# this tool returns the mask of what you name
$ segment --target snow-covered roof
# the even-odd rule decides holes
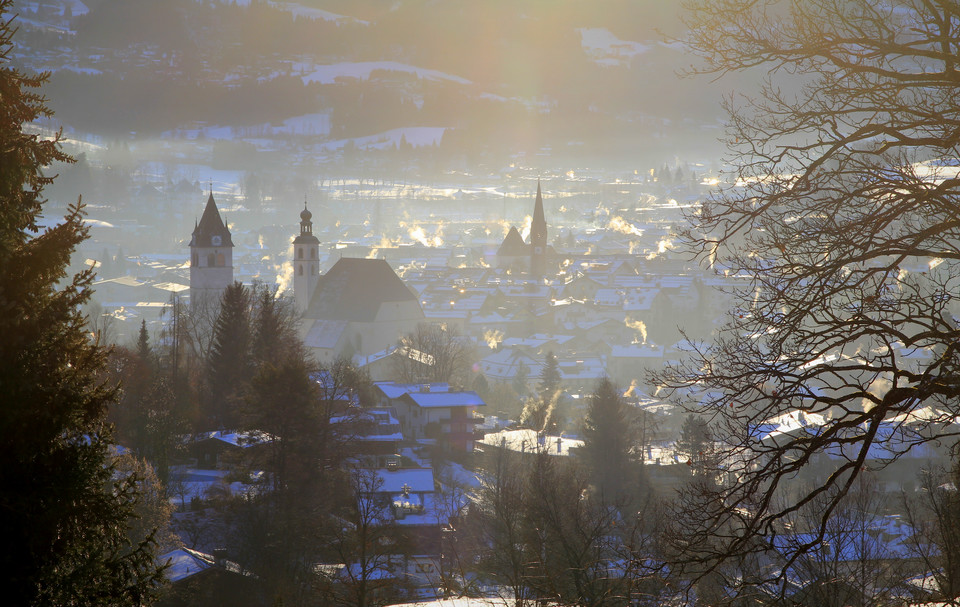
[[[379,469],[375,471],[378,487],[376,492],[394,494],[403,492],[405,484],[411,492],[433,492],[435,488],[433,470],[429,468],[402,468],[397,470],[391,470]]]
[[[408,392],[405,397],[410,399],[418,406],[424,408],[454,407],[463,406],[485,406],[486,404],[483,400],[476,392],[470,391],[460,391],[436,392],[431,390],[430,392]]]
[[[633,344],[625,346],[619,345],[614,345],[611,350],[611,358],[662,358],[664,353],[664,347],[647,344]]]
[[[528,429],[506,430],[494,433],[486,434],[480,444],[496,447],[504,448],[512,451],[532,453],[541,450],[554,455],[569,456],[571,449],[583,447],[583,441],[579,439],[548,435]]]
[[[190,577],[208,569],[219,566],[228,571],[239,574],[244,573],[240,566],[233,562],[224,560],[218,565],[214,556],[187,548],[180,548],[167,553],[158,558],[160,563],[169,563],[164,575],[172,583],[177,582]]]
[[[335,348],[348,323],[343,320],[315,320],[303,339],[304,345],[308,347],[317,348],[331,349]]]
[[[400,383],[392,381],[381,381],[374,382],[374,386],[382,392],[387,398],[394,399],[399,398],[407,393],[424,391],[445,393],[450,391],[450,387],[448,383],[442,382],[426,384],[414,383]]]
[[[161,563],[168,562],[168,567],[165,571],[167,579],[172,583],[188,578],[214,566],[214,558],[210,555],[186,548],[181,548],[165,554],[159,558]]]
[[[194,434],[192,438],[195,443],[204,440],[215,440],[241,448],[245,448],[275,441],[276,437],[268,433],[261,431],[245,431],[241,432],[233,431],[211,431]]]

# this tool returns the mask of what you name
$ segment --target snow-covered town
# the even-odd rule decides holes
[[[0,386],[9,397],[0,425],[0,479],[13,493],[0,503],[1,532],[28,558],[4,560],[13,604],[248,605],[393,607],[798,605],[951,606],[960,596],[960,406],[960,246],[956,60],[960,14],[951,2],[734,0],[465,3],[452,0],[0,0],[0,196],[1,322]]]

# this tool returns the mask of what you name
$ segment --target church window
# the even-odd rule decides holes
[[[225,257],[223,253],[218,252],[217,255],[217,266],[220,267],[224,267],[225,265]]]
[[[199,266],[199,257],[197,253],[193,253],[191,265],[194,266]]]
[[[303,249],[300,247],[298,247],[297,251],[297,255],[298,259],[303,259]]]
[[[298,266],[298,275],[303,275],[303,266]]]
[[[311,265],[311,276],[315,276],[317,273],[316,267],[315,265]]]
[[[312,248],[311,247],[310,253],[310,257],[311,259],[315,259],[316,257],[316,250]]]
[[[214,253],[210,253],[207,257],[207,267],[211,267],[215,265],[216,258]]]

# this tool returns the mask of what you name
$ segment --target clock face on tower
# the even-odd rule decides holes
[[[214,246],[220,246],[222,241],[220,235],[216,235],[211,237],[211,244]]]

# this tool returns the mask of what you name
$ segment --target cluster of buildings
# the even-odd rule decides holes
[[[708,337],[727,307],[719,287],[735,287],[742,279],[671,257],[669,250],[657,255],[654,239],[665,240],[661,219],[631,226],[629,236],[612,229],[566,230],[569,246],[561,246],[559,237],[550,242],[543,197],[539,183],[525,239],[514,225],[497,246],[373,246],[357,242],[321,241],[306,202],[289,251],[249,250],[250,243],[235,243],[235,235],[223,220],[211,192],[191,235],[188,263],[142,254],[124,276],[107,276],[94,286],[104,312],[117,320],[118,332],[129,339],[143,318],[155,328],[161,323],[160,314],[173,298],[189,296],[192,303],[215,299],[232,280],[282,283],[302,314],[301,337],[319,363],[345,355],[366,366],[375,380],[392,380],[390,358],[397,356],[397,341],[423,323],[442,324],[470,341],[478,362],[474,369],[489,382],[513,382],[519,374],[535,382],[549,351],[559,359],[563,386],[572,393],[588,393],[599,378],[609,376],[622,386],[644,385],[644,370],[659,368],[682,352],[684,343],[678,327],[683,326],[695,336]],[[645,229],[650,232],[646,255],[628,253]],[[258,258],[280,271],[280,275],[250,269]],[[654,212],[680,214],[676,208]]]
[[[643,455],[659,484],[681,484],[689,471],[674,447],[679,416],[669,414],[669,406],[646,394],[656,388],[644,385],[643,372],[682,356],[692,346],[668,325],[698,326],[706,338],[727,305],[715,287],[736,287],[742,278],[691,267],[677,260],[561,252],[548,244],[542,194],[538,186],[527,242],[514,227],[483,264],[462,267],[445,264],[392,263],[382,257],[343,256],[334,260],[313,231],[313,214],[304,206],[292,248],[292,298],[302,314],[302,340],[320,363],[347,354],[375,379],[375,404],[361,409],[348,404],[333,422],[357,447],[356,469],[366,476],[355,497],[383,506],[384,520],[402,528],[412,543],[386,561],[379,575],[395,576],[424,589],[436,588],[442,575],[444,542],[452,537],[477,476],[458,464],[436,465],[435,454],[507,449],[521,453],[546,452],[559,457],[574,455],[581,443],[575,436],[512,428],[470,385],[398,381],[394,359],[401,356],[429,366],[431,354],[398,347],[398,340],[425,322],[456,328],[459,335],[477,354],[471,372],[490,383],[515,384],[519,374],[533,385],[542,374],[548,352],[557,356],[562,388],[573,396],[589,393],[599,377],[616,378],[633,404],[661,415],[658,440],[649,440]],[[234,278],[232,236],[211,195],[192,235],[188,293],[193,303],[217,296]],[[221,482],[224,452],[263,447],[271,437],[213,433],[196,442],[198,470],[191,472],[198,496],[206,483]],[[830,420],[797,410],[751,428],[759,442],[774,442],[813,432]],[[886,491],[900,491],[939,455],[934,448],[916,449],[875,479]],[[868,461],[882,461],[909,439],[914,419],[891,420],[888,436],[869,453]],[[174,556],[178,567],[229,575],[230,564],[217,557],[182,549]],[[885,515],[870,524],[882,525],[891,545],[906,542],[910,532],[898,515]],[[807,480],[817,482],[838,459],[852,456],[838,451],[821,453],[809,468]],[[333,579],[349,577],[351,563],[327,565],[323,574]],[[914,415],[947,416],[947,412],[926,409]],[[919,351],[910,354],[921,359],[930,353]]]

